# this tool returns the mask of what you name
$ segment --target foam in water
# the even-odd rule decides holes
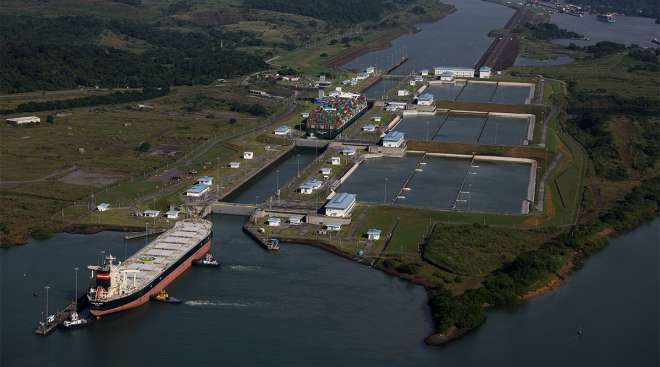
[[[236,308],[253,307],[258,306],[258,303],[252,303],[230,302],[226,302],[214,300],[191,300],[183,302],[185,305],[195,307],[223,307]]]
[[[250,271],[257,271],[263,269],[259,266],[253,265],[230,265],[228,268],[233,271],[241,272]]]

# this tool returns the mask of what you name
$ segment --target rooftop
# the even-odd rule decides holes
[[[338,193],[326,204],[326,208],[343,210],[349,208],[351,204],[353,204],[356,200],[356,195],[347,193]]]
[[[208,189],[209,186],[204,184],[195,184],[187,190],[188,192],[195,193],[200,193],[207,189]]]
[[[404,139],[404,133],[397,131],[389,131],[391,132],[387,133],[383,139],[385,141],[391,141],[396,142],[400,140]]]

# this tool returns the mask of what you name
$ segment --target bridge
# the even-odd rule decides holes
[[[254,204],[232,203],[230,202],[216,202],[211,205],[213,213],[230,215],[249,216],[253,214],[258,207]]]

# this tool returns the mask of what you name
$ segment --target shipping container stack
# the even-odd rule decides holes
[[[307,120],[307,129],[311,131],[321,132],[325,131],[329,132],[341,129],[355,117],[367,108],[367,101],[366,96],[361,95],[350,98],[344,98],[336,96],[331,97],[327,97],[320,101],[321,105],[311,112]]]

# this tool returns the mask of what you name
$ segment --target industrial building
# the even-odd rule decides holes
[[[195,184],[186,191],[186,196],[191,197],[201,197],[205,195],[209,190],[211,188],[207,185],[201,184]]]
[[[398,131],[390,131],[390,132],[386,134],[383,138],[382,143],[383,147],[392,148],[399,148],[404,145],[405,141],[403,133]]]
[[[448,72],[453,73],[454,77],[459,78],[474,78],[475,74],[475,70],[473,68],[459,67],[435,67],[434,72],[435,76],[440,77],[444,73]]]
[[[332,197],[328,203],[324,207],[326,216],[339,217],[349,217],[356,204],[356,194],[338,193]]]
[[[425,106],[429,106],[433,105],[434,101],[434,95],[430,93],[424,93],[416,97],[417,103],[418,105]]]

